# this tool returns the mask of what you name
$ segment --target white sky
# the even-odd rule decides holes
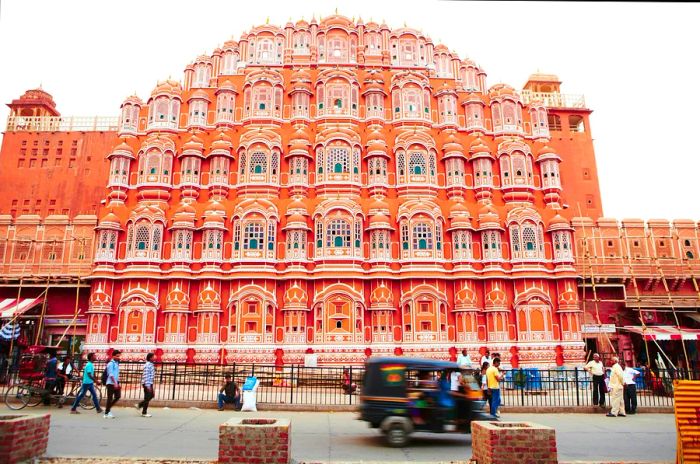
[[[181,81],[183,68],[200,53],[208,53],[231,37],[238,39],[242,32],[269,19],[271,24],[284,25],[291,16],[293,20],[330,15],[337,7],[340,14],[387,22],[391,28],[407,25],[424,31],[430,37],[480,64],[487,73],[487,86],[503,81],[521,89],[529,74],[538,71],[557,74],[563,82],[563,93],[584,93],[589,107],[594,110],[591,120],[605,215],[610,217],[685,218],[700,220],[699,154],[700,102],[699,82],[700,4],[669,3],[595,3],[411,1],[279,1],[255,0],[234,1],[128,0],[112,1],[0,0],[0,120],[4,122],[8,111],[4,104],[39,84],[53,96],[62,115],[117,115],[120,102],[134,91],[145,100],[157,82],[170,76]]]

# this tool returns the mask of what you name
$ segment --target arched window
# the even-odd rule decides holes
[[[192,86],[194,88],[199,88],[208,87],[211,75],[211,66],[205,63],[197,63],[194,68],[194,80]]]
[[[466,230],[458,230],[453,233],[453,245],[454,249],[453,251],[454,259],[464,260],[472,258],[471,247],[471,232]]]
[[[300,55],[308,55],[310,52],[309,48],[310,44],[310,33],[303,31],[294,32],[293,39],[293,53]]]
[[[235,94],[227,92],[221,92],[217,97],[216,122],[231,122],[234,120]]]
[[[375,32],[370,32],[364,34],[364,39],[366,46],[366,55],[370,55],[374,56],[377,55],[381,55],[382,49],[382,39],[379,33]]]
[[[416,39],[414,38],[403,38],[399,40],[399,44],[398,61],[400,66],[417,66],[419,60]]]
[[[370,237],[370,258],[376,260],[386,260],[390,259],[390,255],[388,231],[384,230],[372,230]]]
[[[173,249],[171,255],[171,260],[187,260],[191,259],[192,235],[192,230],[178,230],[174,232],[173,245]]]
[[[249,222],[244,226],[243,245],[243,250],[262,250],[264,242],[264,227],[262,223],[258,222]]]
[[[250,157],[249,170],[251,174],[263,174],[267,173],[267,158],[266,153],[262,152],[253,152]]]
[[[109,185],[128,185],[130,159],[118,156],[112,158],[110,165],[110,170]]]
[[[451,158],[446,161],[447,177],[447,185],[455,185],[462,186],[466,185],[465,176],[464,159]]]
[[[371,157],[368,163],[369,169],[369,184],[387,184],[387,159],[380,157]]]
[[[231,75],[235,74],[239,59],[239,56],[237,52],[231,51],[230,50],[223,53],[222,62],[220,74],[225,75]]]
[[[290,184],[295,184],[308,185],[308,159],[300,156],[295,156],[289,164],[290,168]]]
[[[199,185],[200,179],[200,169],[201,161],[199,158],[192,156],[188,156],[181,159],[181,183],[186,184],[184,183]]]
[[[204,230],[202,248],[203,246],[202,255],[203,259],[212,260],[221,260],[223,256],[223,231],[219,230]]]
[[[189,109],[188,126],[205,126],[207,122],[207,101],[203,100],[193,100],[190,102]]]
[[[413,225],[413,250],[433,250],[433,233],[432,226],[428,223],[424,222],[420,222]]]
[[[211,158],[209,182],[211,184],[221,184],[228,185],[230,163],[230,159],[224,156],[215,156]]]
[[[349,151],[345,148],[332,148],[328,150],[327,159],[327,173],[350,173],[350,168],[349,166],[350,162]]]
[[[349,58],[348,42],[347,38],[339,36],[332,36],[327,39],[327,62],[332,63],[346,63],[350,61]]]
[[[542,183],[543,187],[559,188],[561,187],[559,175],[559,169],[557,161],[553,160],[549,160],[542,162]]]
[[[466,105],[466,129],[484,129],[484,115],[483,106],[478,103],[470,103]]]
[[[348,221],[341,219],[334,219],[327,224],[326,231],[326,247],[331,248],[346,248],[350,247],[351,233],[350,225]]]
[[[127,237],[127,256],[130,258],[141,258],[160,259],[160,252],[162,241],[162,224],[152,224],[143,220],[135,224],[130,224]]]
[[[256,63],[261,64],[272,64],[276,62],[276,58],[274,48],[274,43],[272,39],[266,38],[258,39],[256,46]]]
[[[117,232],[112,230],[102,230],[99,237],[98,244],[98,249],[96,254],[96,258],[99,259],[110,260],[115,259],[116,255],[116,248]]]
[[[474,161],[473,167],[474,173],[475,186],[485,186],[493,187],[492,163],[489,159],[485,158],[479,158]]]
[[[573,255],[571,247],[571,237],[569,232],[565,231],[557,231],[553,233],[553,238],[554,262],[573,261]]]
[[[409,160],[409,173],[412,174],[421,176],[426,174],[427,168],[424,154],[419,152],[411,152]]]
[[[491,261],[492,260],[502,260],[501,249],[500,236],[500,232],[496,231],[482,231],[482,244],[483,252],[482,259]]]

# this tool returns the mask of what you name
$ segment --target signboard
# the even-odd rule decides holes
[[[616,329],[615,324],[582,324],[582,333],[596,334],[601,333],[615,333]]]

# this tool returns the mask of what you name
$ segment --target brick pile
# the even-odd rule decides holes
[[[219,426],[219,464],[289,464],[291,449],[291,424],[289,419],[255,419],[233,418]]]
[[[38,415],[16,415],[0,415],[0,464],[13,464],[39,457],[46,452],[48,443],[50,419],[50,414]]]
[[[555,429],[530,422],[487,422],[477,421],[472,423],[472,462],[479,464],[558,464]]]

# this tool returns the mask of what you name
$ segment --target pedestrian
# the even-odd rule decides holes
[[[43,404],[47,406],[50,405],[51,396],[55,391],[57,384],[57,367],[56,350],[54,349],[47,350],[49,359],[46,365],[44,378],[45,378],[44,392],[42,395]]]
[[[240,389],[232,378],[231,374],[225,374],[225,383],[220,390],[218,397],[218,410],[223,412],[225,403],[234,404],[234,409],[238,410],[240,406]]]
[[[504,377],[499,368],[500,364],[500,358],[494,358],[492,363],[486,371],[487,385],[491,397],[490,410],[491,415],[495,417],[500,417],[498,410],[501,402],[500,393],[500,383]]]
[[[111,419],[115,418],[110,409],[118,402],[121,397],[121,386],[119,382],[119,365],[121,352],[118,350],[114,350],[112,354],[112,358],[106,366],[106,374],[107,378],[105,383],[107,390],[107,402],[105,410],[104,418]]]
[[[488,404],[490,410],[491,404],[491,397],[488,388],[486,372],[489,367],[489,363],[485,362],[481,366],[479,383],[480,383],[484,398]]]
[[[624,381],[624,375],[622,367],[620,366],[618,357],[612,357],[613,365],[610,374],[610,380],[609,380],[611,404],[612,407],[610,412],[606,414],[609,417],[626,417],[623,399]]]
[[[457,363],[460,367],[462,369],[471,369],[472,367],[472,362],[470,356],[469,356],[466,348],[462,350],[460,355],[458,355],[457,359]]]
[[[625,412],[628,414],[635,414],[637,406],[636,381],[636,377],[641,374],[635,369],[626,365],[626,363],[623,359],[620,363],[620,365],[623,370],[624,384],[624,394],[623,392]]]
[[[450,373],[450,391],[460,392],[460,387],[462,384],[462,374],[459,370],[455,370],[451,372]]]
[[[592,360],[587,363],[584,367],[585,370],[590,373],[592,377],[593,395],[593,406],[598,405],[602,408],[605,408],[605,394],[604,371],[604,366],[600,359],[600,354],[595,353]]]
[[[484,362],[487,362],[490,366],[492,362],[492,358],[491,358],[489,349],[486,349],[485,353],[481,358],[480,363],[483,367]]]
[[[77,407],[88,391],[90,392],[97,414],[102,413],[102,410],[99,405],[98,400],[98,396],[95,387],[97,384],[99,387],[99,380],[95,377],[94,368],[95,353],[89,353],[87,357],[88,362],[87,363],[83,370],[83,376],[81,388],[71,408],[71,414],[79,414]]]
[[[155,367],[152,361],[155,355],[154,353],[147,353],[146,360],[144,367],[142,377],[142,385],[144,393],[144,399],[135,405],[136,409],[141,409],[141,416],[147,418],[153,417],[148,412],[148,407],[149,403],[154,397],[154,387]]]
[[[57,394],[62,395],[64,394],[65,387],[68,382],[73,379],[73,373],[74,369],[72,357],[70,355],[66,355],[61,363],[59,363],[57,369]]]

